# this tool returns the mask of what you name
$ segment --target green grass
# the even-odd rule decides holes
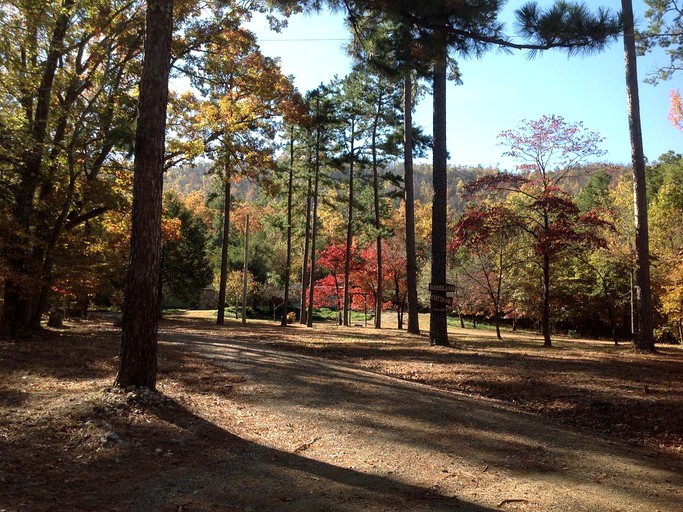
[[[337,310],[333,310],[329,308],[318,308],[314,309],[313,318],[314,320],[321,321],[337,322],[339,318],[339,313]],[[366,318],[363,312],[351,311],[350,317],[351,323],[364,323]],[[370,323],[372,318],[369,311],[366,319]]]
[[[495,330],[495,324],[485,320],[477,320],[476,325],[476,329],[491,330]],[[460,319],[456,316],[447,316],[447,325],[455,327],[460,327]],[[474,328],[474,325],[470,318],[464,317],[464,322],[465,328],[469,329]],[[502,323],[501,326],[501,330],[511,330],[509,326]]]

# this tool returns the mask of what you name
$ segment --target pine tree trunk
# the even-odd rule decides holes
[[[414,196],[413,161],[412,100],[412,84],[411,73],[407,71],[404,81],[404,170],[405,198],[406,233],[407,286],[408,300],[408,323],[407,332],[413,334],[420,334],[418,310],[417,287],[417,267],[415,229]]]
[[[371,140],[372,152],[373,183],[374,203],[374,209],[376,236],[377,270],[377,285],[375,299],[375,310],[374,329],[381,329],[382,320],[383,286],[382,251],[381,220],[380,203],[379,174],[377,158],[377,131],[379,123],[381,105],[382,101],[380,95],[378,110],[374,120]]]
[[[650,282],[649,243],[647,202],[646,191],[646,174],[640,115],[633,9],[631,0],[622,0],[622,12],[624,23],[624,46],[629,125],[631,142],[634,191],[634,203],[636,274],[635,286],[638,323],[638,331],[635,335],[634,341],[638,349],[649,352],[655,352],[653,329],[652,306]]]
[[[445,36],[441,35],[443,42],[440,48],[440,53],[434,65],[433,102],[433,132],[434,136],[433,151],[433,194],[432,217],[432,259],[431,282],[435,284],[446,284],[447,197],[447,159],[446,136],[446,88],[447,80]],[[430,345],[449,346],[447,330],[447,315],[442,303],[432,303],[430,314]],[[431,294],[446,296],[446,292],[435,292]]]
[[[317,228],[318,224],[317,219],[318,194],[319,184],[320,160],[320,156],[321,134],[319,128],[316,134],[316,148],[315,163],[314,186],[312,201],[313,201],[312,219],[311,252],[311,261],[310,272],[307,320],[306,326],[313,327],[313,305],[316,264],[316,248]],[[317,110],[319,109],[319,105],[317,105]]]
[[[139,93],[139,114],[136,135],[130,264],[123,311],[122,336],[119,371],[115,383],[117,387],[140,386],[154,389],[156,383],[157,365],[157,332],[158,326],[161,225],[164,148],[173,23],[173,0],[148,0],[146,20],[145,55]]]
[[[288,326],[287,320],[291,269],[292,231],[292,207],[293,185],[294,148],[294,128],[292,126],[290,136],[290,161],[288,183],[287,210],[287,250],[285,276],[284,299],[281,326]]]
[[[305,325],[307,324],[307,297],[308,283],[310,278],[308,274],[308,268],[309,252],[311,229],[311,218],[312,184],[313,179],[309,176],[308,180],[306,202],[306,216],[304,240],[304,245],[302,271],[301,295],[300,306],[300,324]]]
[[[231,177],[229,169],[229,161],[227,161],[225,170],[224,183],[223,230],[221,253],[221,258],[217,312],[217,325],[224,325],[225,319],[227,277],[229,262],[228,257],[231,203]]]
[[[355,119],[351,119],[351,156],[349,170],[349,190],[348,207],[347,228],[345,254],[345,268],[343,298],[343,326],[349,326],[350,286],[351,254],[353,231],[353,212],[354,190],[354,178],[355,142]]]

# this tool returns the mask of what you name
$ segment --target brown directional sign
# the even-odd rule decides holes
[[[447,283],[443,284],[439,284],[431,283],[429,285],[429,291],[442,292],[453,292],[457,291],[455,285],[449,284]]]
[[[453,305],[452,304],[452,297],[441,296],[437,295],[431,295],[430,300],[432,304],[441,304],[449,306]]]

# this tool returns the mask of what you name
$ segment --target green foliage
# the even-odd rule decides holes
[[[207,229],[202,220],[184,205],[179,196],[173,193],[166,193],[164,202],[166,219],[176,220],[180,221],[179,230],[162,241],[161,256],[161,271],[163,303],[183,303],[189,305],[195,305],[200,291],[211,283],[213,279],[213,271],[207,253],[208,234]]]
[[[669,151],[658,158],[647,170],[647,178],[648,200],[651,201],[659,192],[664,183],[674,184],[675,183],[681,183],[683,179],[683,155],[673,151]]]
[[[610,200],[609,195],[609,187],[611,180],[610,174],[603,170],[591,174],[587,184],[579,193],[576,198],[577,205],[582,212],[586,212],[594,208],[600,208],[605,209],[609,207]]]
[[[669,58],[669,64],[660,68],[647,79],[652,83],[656,83],[660,80],[667,80],[683,68],[683,9],[678,2],[671,0],[645,0],[647,7],[645,14],[647,21],[646,29],[638,31],[638,50],[642,54],[652,51],[657,48],[662,48]]]

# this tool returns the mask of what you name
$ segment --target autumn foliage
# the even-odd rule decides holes
[[[680,93],[678,90],[672,90],[670,94],[670,105],[669,114],[668,118],[672,125],[678,129],[683,131],[683,106]]]
[[[376,245],[371,244],[361,250],[355,245],[351,247],[351,272],[349,278],[350,285],[351,309],[358,311],[372,311],[376,306],[377,276],[377,254]],[[319,252],[318,262],[326,274],[316,281],[314,289],[314,306],[335,308],[340,311],[343,307],[345,256],[345,243],[333,242]],[[406,270],[406,260],[401,247],[391,238],[384,246],[382,261],[383,269],[383,297],[382,310],[395,310],[399,316],[399,325],[402,325],[402,316],[406,306],[407,297]]]

